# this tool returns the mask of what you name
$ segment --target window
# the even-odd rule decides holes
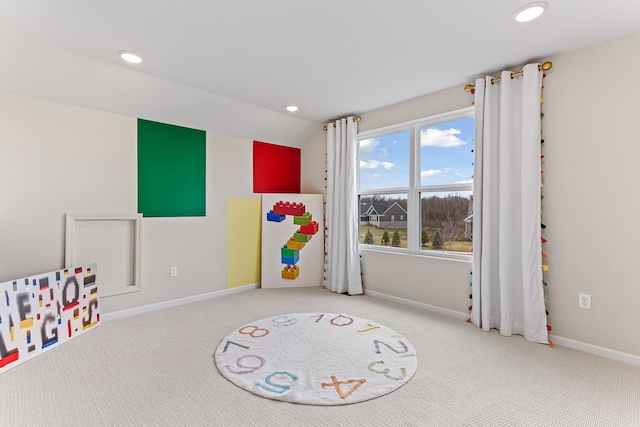
[[[458,257],[472,252],[471,228],[473,216],[472,209],[474,145],[473,140],[474,126],[473,107],[358,134],[359,165],[360,243],[412,253],[419,253]]]

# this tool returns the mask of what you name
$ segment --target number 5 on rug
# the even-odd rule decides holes
[[[289,385],[285,385],[277,384],[272,382],[272,378],[277,375],[282,375],[290,377],[294,382],[299,378],[294,375],[285,371],[280,372],[275,372],[269,375],[265,378],[265,382],[270,386],[278,388],[279,390],[273,389],[275,388],[268,387],[260,383],[256,383],[256,387],[257,386],[265,390],[273,393],[282,394],[290,389],[292,387]]]

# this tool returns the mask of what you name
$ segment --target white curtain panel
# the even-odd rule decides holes
[[[533,342],[548,343],[542,274],[540,206],[541,159],[541,123],[540,108],[542,73],[535,63],[524,67],[522,76],[511,78],[511,71],[502,72],[500,83],[491,84],[491,77],[477,80],[475,90],[475,144],[473,248],[472,304],[471,321],[486,331],[496,327],[504,337],[518,334]]]
[[[358,247],[359,243],[359,221],[357,209],[356,167],[357,155],[357,125],[352,116],[335,121],[335,127],[329,124],[327,131],[327,180],[326,231],[327,239],[325,271],[323,285],[335,293],[347,293],[351,295],[362,294],[362,288],[360,264]]]

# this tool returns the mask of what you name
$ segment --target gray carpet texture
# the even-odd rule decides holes
[[[339,295],[318,288],[258,289],[104,322],[99,327],[0,375],[0,427],[40,426],[64,427],[83,426],[302,426],[640,426],[640,367],[557,346],[551,347],[526,341],[521,336],[503,337],[497,331],[485,332],[466,322],[368,297]],[[214,353],[221,340],[235,328],[254,320],[293,312],[344,313],[377,321],[405,336],[417,348],[418,370],[412,380],[394,392],[372,400],[342,406],[311,406],[266,399],[239,388],[221,375],[215,365]]]

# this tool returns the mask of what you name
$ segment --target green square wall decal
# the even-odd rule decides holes
[[[206,216],[206,132],[167,124],[138,119],[138,212],[149,217]]]

